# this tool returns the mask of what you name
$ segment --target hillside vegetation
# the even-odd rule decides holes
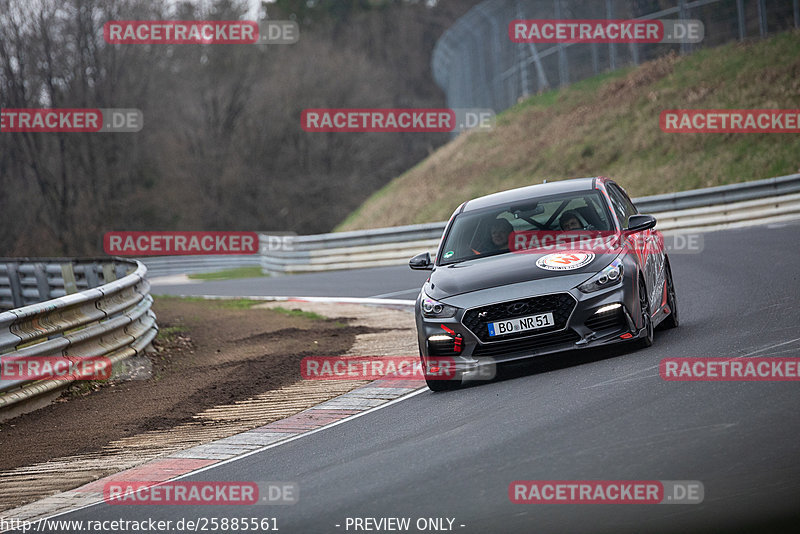
[[[378,191],[336,229],[350,230],[446,220],[461,202],[477,196],[516,187],[571,177],[606,175],[619,181],[633,197],[771,177],[800,172],[800,135],[785,133],[709,134],[663,133],[659,126],[659,113],[665,109],[698,108],[800,108],[800,32],[794,31],[756,42],[734,43],[684,56],[670,55],[639,66],[597,76],[567,87],[533,96],[499,115],[496,128],[489,132],[471,132],[460,136]]]

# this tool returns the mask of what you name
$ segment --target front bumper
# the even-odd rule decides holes
[[[504,339],[490,340],[483,329],[487,329],[486,320],[476,323],[474,312],[468,315],[469,311],[476,308],[459,309],[454,317],[445,319],[431,319],[423,317],[418,300],[416,310],[416,320],[420,353],[424,362],[443,357],[451,358],[457,372],[464,378],[488,379],[492,377],[495,364],[520,360],[555,353],[594,347],[637,339],[646,334],[634,318],[639,317],[637,292],[631,278],[624,278],[622,282],[614,287],[588,294],[583,293],[576,288],[559,292],[555,295],[570,295],[575,301],[566,319],[558,320],[560,314],[556,313],[557,328],[542,332],[536,330],[498,337]],[[492,304],[481,304],[481,310],[491,306],[507,305],[510,301],[506,300]],[[534,298],[551,297],[555,294],[533,295]],[[596,312],[603,308],[608,308],[600,314]]]

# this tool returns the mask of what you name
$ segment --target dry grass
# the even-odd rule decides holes
[[[687,57],[666,56],[632,69],[597,76],[559,91],[537,95],[500,114],[495,131],[463,134],[372,196],[336,230],[349,230],[446,220],[460,203],[474,197],[514,187],[572,177],[603,175],[615,177],[633,197],[791,174],[800,170],[800,134],[667,134],[659,129],[659,113],[666,108],[800,108],[800,32],[794,31],[766,40],[703,50]]]

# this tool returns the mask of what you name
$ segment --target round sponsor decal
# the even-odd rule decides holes
[[[447,259],[453,256],[454,255],[454,251],[447,251],[442,258]]]
[[[555,271],[572,270],[578,269],[587,265],[593,261],[595,254],[590,252],[578,251],[568,251],[556,253],[546,255],[537,260],[536,265],[542,269]]]

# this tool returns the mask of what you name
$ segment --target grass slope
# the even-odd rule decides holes
[[[665,109],[702,108],[800,108],[800,32],[792,31],[758,42],[733,43],[720,47],[701,50],[686,57],[666,56],[639,66],[593,77],[565,88],[533,96],[499,115],[496,128],[490,132],[473,132],[460,136],[374,194],[338,227],[340,231],[446,220],[461,201],[506,189],[565,178],[600,175],[614,177],[634,197],[758,179],[794,173],[800,168],[800,134],[671,134],[660,131],[658,114]]]

